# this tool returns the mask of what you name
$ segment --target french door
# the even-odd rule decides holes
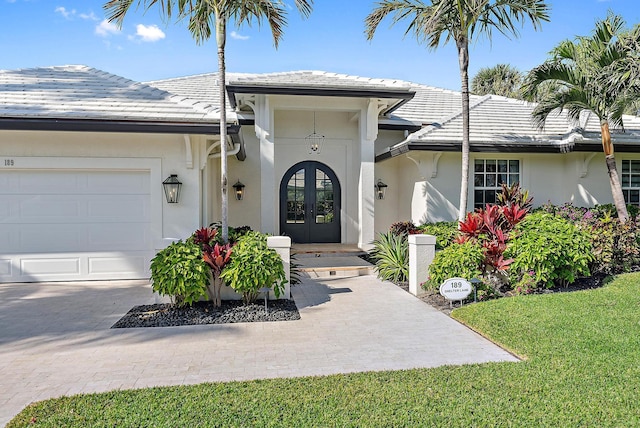
[[[313,161],[304,161],[293,166],[284,175],[280,185],[280,231],[282,235],[290,236],[294,243],[341,243],[340,214],[340,185],[336,175],[327,165]]]

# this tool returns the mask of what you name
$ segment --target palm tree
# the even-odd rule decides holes
[[[227,154],[226,140],[227,136],[226,101],[226,76],[225,49],[227,33],[226,27],[229,22],[234,22],[238,26],[256,20],[259,26],[265,19],[271,30],[276,49],[283,34],[283,29],[286,24],[287,6],[283,0],[108,0],[103,7],[107,12],[108,20],[121,26],[128,11],[134,3],[147,9],[157,5],[161,8],[161,12],[170,20],[174,14],[180,19],[189,17],[188,28],[196,42],[200,44],[208,40],[212,33],[212,26],[215,26],[215,33],[217,44],[220,98],[221,182],[221,236],[224,241],[228,242],[228,199]],[[308,16],[312,9],[313,0],[294,0],[297,8],[304,17]]]
[[[420,0],[383,0],[377,3],[377,7],[365,19],[367,39],[371,40],[378,26],[385,17],[393,15],[392,24],[408,18],[410,21],[405,34],[413,33],[418,42],[426,42],[430,49],[437,49],[444,37],[443,44],[453,41],[457,47],[461,81],[463,129],[462,142],[462,168],[459,213],[458,218],[462,222],[466,213],[468,193],[469,161],[469,80],[468,76],[469,56],[469,41],[482,34],[491,39],[493,29],[516,38],[519,34],[516,24],[524,24],[528,18],[536,30],[543,21],[549,21],[548,12],[549,8],[543,0],[430,0],[426,3]]]
[[[640,89],[637,75],[633,78],[624,78],[625,67],[632,67],[640,52],[636,49],[640,44],[640,25],[636,25],[632,31],[626,31],[623,18],[610,12],[606,19],[597,22],[592,35],[577,37],[575,41],[565,40],[551,51],[550,58],[541,65],[531,70],[527,76],[524,87],[524,94],[529,99],[534,99],[538,95],[538,103],[533,112],[533,116],[539,127],[543,128],[547,118],[551,113],[566,110],[569,117],[577,122],[583,112],[590,111],[600,119],[601,139],[614,202],[620,221],[627,222],[628,215],[615,161],[614,148],[611,137],[610,124],[623,128],[623,114],[640,99]],[[544,84],[556,86],[554,91],[547,91],[539,97],[538,89]]]
[[[523,79],[523,74],[514,67],[508,64],[497,64],[497,66],[481,68],[471,81],[471,92],[477,95],[482,95],[493,94],[513,98],[520,98],[520,89]]]

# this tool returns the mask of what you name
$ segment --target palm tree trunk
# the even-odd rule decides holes
[[[469,169],[469,154],[470,150],[469,137],[469,90],[468,67],[469,63],[468,40],[465,34],[456,41],[458,51],[461,82],[462,104],[463,136],[462,134],[462,149],[460,198],[458,219],[460,222],[464,220],[467,211],[468,191]]]
[[[228,194],[227,190],[228,186],[227,173],[227,142],[226,99],[226,72],[225,55],[226,33],[226,18],[217,9],[215,15],[219,78],[220,104],[220,147],[221,155],[220,162],[221,184],[221,235],[224,243],[228,242]]]
[[[601,126],[602,144],[606,162],[614,204],[618,213],[618,217],[621,223],[626,223],[628,219],[628,214],[615,161],[614,150],[613,144],[611,138],[608,120],[601,120]]]

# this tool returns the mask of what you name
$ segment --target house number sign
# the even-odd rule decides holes
[[[4,159],[2,165],[5,167],[11,167],[15,166],[15,162],[14,159]]]
[[[445,281],[440,287],[440,294],[447,299],[451,301],[459,300],[463,300],[468,297],[471,293],[473,289],[472,284],[465,279],[461,278],[450,278]]]

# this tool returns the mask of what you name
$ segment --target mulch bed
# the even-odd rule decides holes
[[[236,323],[284,321],[300,320],[298,309],[293,299],[291,300],[272,300],[268,303],[266,312],[263,301],[245,305],[242,301],[228,300],[222,301],[221,307],[217,308],[213,306],[211,302],[197,302],[190,306],[180,308],[172,304],[158,304],[135,306],[110,328],[160,327]]]
[[[567,287],[556,287],[539,291],[535,294],[544,294],[579,291],[598,288],[604,285],[611,277],[606,275],[595,275],[590,277],[579,278],[572,284]],[[453,308],[461,307],[458,301],[452,303],[440,295],[438,291],[429,290],[418,298],[449,316]],[[399,283],[398,286],[408,292],[408,283]],[[473,303],[473,300],[464,302],[464,304]]]

